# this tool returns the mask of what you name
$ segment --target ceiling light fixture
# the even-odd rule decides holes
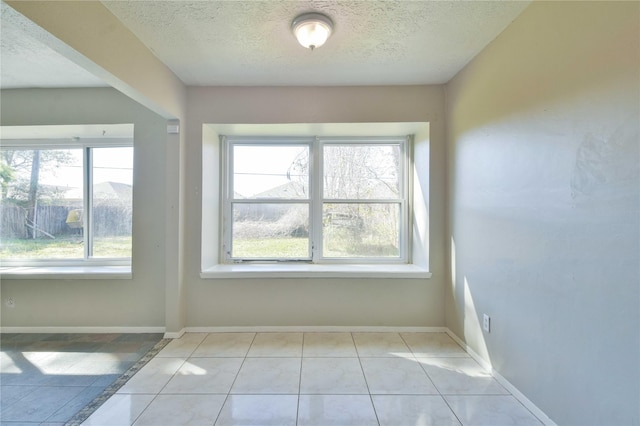
[[[304,47],[312,50],[323,45],[332,33],[333,27],[333,23],[330,18],[325,15],[318,13],[307,13],[299,16],[294,19],[291,27],[294,34],[300,44]]]

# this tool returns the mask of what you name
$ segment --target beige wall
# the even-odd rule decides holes
[[[639,262],[640,256],[640,104],[640,2],[534,2],[523,14],[446,86],[447,114],[451,278],[446,293],[446,324],[558,424],[628,425],[640,423],[640,336]],[[481,331],[483,313],[492,316],[492,333]]]
[[[185,96],[185,86],[172,71],[163,63],[127,28],[100,1],[70,1],[66,2],[36,1],[20,1],[6,0],[7,4],[18,13],[6,10],[12,21],[19,24],[22,31],[104,80],[108,84],[160,115],[168,119],[183,119]]]
[[[166,193],[175,194],[179,173],[175,168],[179,147],[177,137],[166,134],[166,121],[112,89],[7,90],[3,92],[2,125],[108,123],[135,122],[134,241],[133,280],[2,280],[2,294],[16,299],[16,308],[2,310],[2,327],[126,327],[147,326],[166,327],[168,332],[178,332],[182,327],[243,326],[444,326],[443,292],[444,288],[444,95],[442,87],[417,87],[337,88],[191,88],[189,92],[189,125],[187,129],[185,199],[187,231],[185,235],[185,285],[177,287],[166,279],[162,265],[168,264],[177,247],[164,234],[177,220],[178,207],[166,201]],[[430,187],[420,190],[428,196],[430,229],[429,239],[431,279],[351,279],[217,280],[200,278],[201,166],[203,123],[264,123],[387,122],[429,121],[429,153],[422,148],[418,152],[431,166]],[[210,166],[215,174],[219,164]],[[180,292],[184,289],[188,297],[182,298]]]
[[[26,89],[2,90],[1,125],[113,124],[122,123],[134,123],[133,280],[18,280],[2,279],[0,290],[3,300],[11,296],[16,302],[15,308],[1,310],[1,327],[157,327],[161,329],[165,327],[165,251],[165,177],[166,121],[113,89]]]
[[[443,294],[444,271],[444,112],[443,91],[441,87],[417,86],[413,87],[265,88],[214,88],[192,87],[188,89],[188,106],[186,199],[188,227],[186,237],[187,326],[195,327],[218,326],[444,326]],[[431,168],[430,247],[431,279],[271,279],[200,279],[200,244],[202,161],[202,124],[240,123],[247,124],[291,123],[416,122],[430,121]],[[209,173],[217,173],[218,164],[211,164]],[[219,245],[213,239],[208,244]]]
[[[9,19],[31,37],[91,72],[122,93],[161,116],[184,125],[185,117],[186,91],[184,84],[127,28],[99,1],[67,2],[35,1],[7,1],[10,7],[3,9]],[[163,279],[165,284],[162,293],[166,294],[165,317],[164,322],[168,332],[177,333],[184,327],[186,317],[184,301],[185,286],[182,280],[184,220],[183,208],[184,178],[184,155],[185,143],[184,134],[166,136],[166,131],[162,137],[162,152],[166,154],[166,161],[160,163],[164,172],[162,184],[165,205],[161,207],[166,219],[161,230],[164,236],[165,256],[160,265],[164,268]],[[152,168],[154,163],[144,163]],[[158,213],[160,206],[154,205]]]
[[[82,43],[83,31],[70,33],[43,9],[14,3],[79,52],[132,97],[182,121],[181,137],[166,137],[166,121],[111,89],[2,91],[2,125],[135,122],[134,280],[2,280],[0,292],[17,300],[15,309],[1,309],[2,326],[114,326],[165,327],[174,333],[187,326],[448,326],[559,424],[639,424],[639,303],[640,212],[639,129],[639,4],[635,2],[535,2],[447,86],[359,87],[190,88],[185,91],[164,68],[157,77],[165,83],[141,82],[138,68],[115,66],[100,43]],[[199,278],[203,123],[271,123],[422,122],[430,122],[430,280],[381,280],[347,279],[215,280]],[[482,313],[492,315],[492,333],[482,333],[479,324]],[[112,48],[130,35],[119,33],[108,36]],[[83,9],[86,16],[105,13],[102,6]],[[150,71],[161,65],[147,56]]]

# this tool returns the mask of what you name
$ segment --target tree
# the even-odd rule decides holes
[[[4,158],[5,157],[0,157],[0,195],[1,193],[0,199],[6,199],[10,183],[15,179],[15,173],[13,169],[7,163]]]
[[[324,165],[323,186],[325,198],[340,199],[380,199],[397,197],[400,191],[400,148],[392,145],[364,145],[346,144],[344,145],[325,145],[323,155]],[[308,153],[304,150],[292,163],[287,171],[287,176],[295,177],[299,180],[305,179],[308,175],[309,161]],[[300,187],[305,187],[304,182],[300,181]]]
[[[325,244],[329,241],[335,241],[324,248],[335,256],[339,252],[348,255],[398,255],[398,233],[400,220],[398,203],[382,200],[396,200],[400,196],[402,180],[401,173],[401,150],[399,145],[391,144],[325,144],[323,148],[323,167],[322,182],[324,199],[353,200],[346,203],[323,203],[323,232]],[[298,179],[300,184],[294,187],[304,188],[303,181],[308,176],[309,158],[305,151],[295,159],[290,166],[287,175]]]
[[[29,228],[33,231],[31,236],[35,239],[36,235],[35,228],[36,224],[37,206],[38,186],[40,170],[40,166],[41,150],[34,150],[32,158],[28,197],[27,214],[27,220],[31,222],[34,226],[34,228]]]
[[[9,201],[14,204],[24,207],[27,211],[27,219],[32,223],[36,224],[37,207],[38,201],[44,197],[55,198],[60,194],[56,188],[45,188],[40,185],[40,175],[42,171],[54,169],[72,162],[73,156],[69,150],[39,150],[2,150],[0,152],[0,180],[3,203]],[[30,235],[34,238],[34,231]]]
[[[24,207],[28,205],[29,196],[32,192],[34,185],[37,189],[36,196],[40,198],[56,198],[60,195],[56,188],[39,186],[41,172],[48,172],[64,166],[70,165],[73,161],[73,155],[71,150],[62,149],[24,150],[16,149],[12,150],[2,149],[0,153],[0,185],[2,189],[2,199]],[[35,157],[38,167],[34,171],[33,166]]]

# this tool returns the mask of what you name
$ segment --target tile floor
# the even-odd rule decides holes
[[[188,333],[169,344],[85,421],[84,425],[278,425],[358,425],[487,425],[496,426],[519,425],[541,425],[540,421],[474,361],[445,333]]]
[[[132,366],[162,339],[162,334],[0,334],[0,424],[5,425],[63,425],[89,403]]]

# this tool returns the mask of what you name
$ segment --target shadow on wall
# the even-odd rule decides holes
[[[455,307],[463,307],[462,312],[457,312],[456,318],[460,319],[463,332],[463,336],[459,336],[469,347],[481,357],[493,368],[493,364],[483,331],[481,314],[477,312],[476,305],[467,276],[462,276],[462,289],[458,286],[456,266],[456,248],[455,239],[451,236],[451,251],[450,255],[451,267],[451,285],[453,298]]]

